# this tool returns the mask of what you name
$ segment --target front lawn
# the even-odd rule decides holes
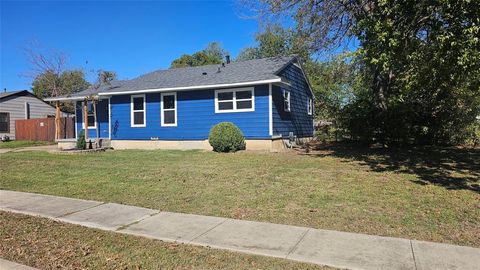
[[[53,221],[48,219],[4,212],[0,212],[0,258],[6,259],[42,269],[333,269],[314,265],[266,257],[249,255],[194,246],[164,242],[145,238],[109,232]]]
[[[233,154],[193,151],[146,151],[136,150],[114,151],[85,155],[67,155],[38,152],[7,153],[1,156],[0,177],[0,188],[135,205],[169,211],[218,216],[388,236],[410,238],[480,247],[480,151],[456,149],[416,149],[387,151],[349,146],[335,146],[308,155],[243,152]]]
[[[27,147],[44,145],[48,145],[53,144],[53,142],[37,141],[30,141],[14,140],[12,141],[0,142],[0,149],[5,148],[12,148]]]

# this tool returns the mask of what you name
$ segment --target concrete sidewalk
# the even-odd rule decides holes
[[[0,270],[38,270],[37,268],[33,268],[25,265],[20,264],[10,261],[0,258]]]
[[[480,249],[475,248],[396,238],[384,237],[275,224],[187,214],[165,212],[132,206],[28,193],[0,190],[0,210],[36,215],[62,221],[100,229],[164,240],[247,253],[287,259],[347,269],[437,269],[480,269]]]

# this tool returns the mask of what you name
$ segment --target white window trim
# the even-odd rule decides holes
[[[283,95],[282,98],[283,96],[284,111],[287,112],[291,112],[291,92],[287,90],[284,89],[283,91]],[[288,93],[288,108],[285,107],[285,93]]]
[[[215,90],[215,113],[227,113],[244,112],[248,112],[255,111],[255,94],[254,87],[246,87],[244,88],[236,88],[219,90]],[[233,92],[233,100],[232,98],[233,105],[233,109],[229,110],[219,110],[218,92],[219,93],[223,93],[226,92]],[[245,101],[247,100],[251,100],[252,102],[252,108],[244,109],[237,109],[237,101]],[[240,92],[243,91],[250,91],[251,93],[251,99],[241,99],[237,100],[236,97],[236,92]]]
[[[85,129],[85,120],[83,118],[84,116],[83,105],[82,103],[82,129]],[[93,112],[93,114],[88,114],[88,103],[92,103],[94,101],[87,101],[87,124],[88,122],[88,117],[89,115],[93,115],[95,120],[96,120],[96,118]],[[97,127],[97,121],[94,121],[94,125],[92,126],[88,126],[88,129],[96,129]]]
[[[308,115],[312,115],[313,113],[313,99],[310,97],[308,97],[308,101],[307,108]]]
[[[131,127],[146,127],[146,98],[145,94],[142,94],[138,95],[131,95]],[[133,102],[134,98],[139,98],[137,97],[142,97],[143,99],[143,110],[134,110],[134,104]],[[134,112],[143,112],[144,119],[143,124],[134,124]]]
[[[178,122],[177,113],[177,93],[175,92],[172,92],[168,93],[161,93],[161,100],[160,104],[161,112],[161,126],[164,127],[176,127]],[[164,95],[165,96],[174,96],[174,109],[164,109],[163,102]],[[165,120],[164,113],[165,110],[169,111],[174,110],[175,114],[175,123],[171,124],[172,123],[165,123],[164,120]]]

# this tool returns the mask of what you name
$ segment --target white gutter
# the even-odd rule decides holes
[[[236,87],[256,85],[262,84],[277,83],[281,83],[283,79],[279,78],[264,80],[247,82],[235,83],[225,84],[203,85],[199,86],[177,87],[162,88],[154,89],[135,90],[129,91],[109,92],[99,93],[98,96],[121,95],[127,94],[148,93],[164,92],[173,91],[179,91],[196,90],[216,88]]]
[[[88,97],[86,96],[79,96],[75,97],[54,97],[42,99],[45,101],[76,101],[83,100]]]
[[[147,89],[126,91],[112,92],[101,92],[96,95],[101,96],[103,98],[107,98],[113,95],[123,95],[143,93],[155,93],[159,92],[180,91],[197,90],[217,88],[237,87],[257,85],[265,84],[278,83],[290,86],[290,83],[280,78],[273,79],[255,81],[225,84],[217,84],[196,86],[178,87],[161,88],[153,89]],[[92,96],[77,96],[75,97],[53,97],[44,99],[44,101],[78,101],[83,100]]]
[[[98,94],[91,94],[93,95],[85,96],[67,97],[54,97],[43,99],[45,101],[82,101],[88,98],[91,99],[93,96],[93,98],[97,98],[98,96]],[[109,98],[104,96],[103,99],[107,98]]]

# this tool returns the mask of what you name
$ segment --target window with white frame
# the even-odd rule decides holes
[[[308,99],[308,115],[312,115],[313,113],[313,100],[310,96]]]
[[[254,90],[253,86],[248,88],[242,88],[223,90],[215,90],[215,113],[234,112],[239,112],[254,111]]]
[[[89,129],[95,129],[96,127],[95,115],[95,111],[93,101],[87,101],[87,124]],[[85,122],[84,123],[83,121],[82,126],[85,130]],[[82,115],[83,117],[83,114]]]
[[[289,112],[291,111],[291,100],[290,91],[284,90],[283,89],[284,105],[284,111]]]
[[[162,93],[161,96],[161,126],[177,126],[177,102],[176,93]]]
[[[146,125],[146,108],[145,95],[132,95],[131,98],[131,127],[145,127]]]

